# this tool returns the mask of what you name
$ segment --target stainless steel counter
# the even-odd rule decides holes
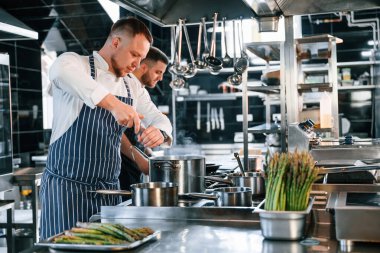
[[[328,224],[320,224],[312,225],[313,218],[309,220],[306,238],[311,239],[318,245],[305,245],[303,241],[275,241],[264,239],[261,233],[258,213],[252,213],[253,208],[247,207],[168,207],[137,207],[124,205],[114,207],[108,206],[102,208],[101,215],[97,216],[102,222],[121,223],[128,227],[135,227],[148,226],[157,231],[162,231],[158,241],[148,243],[128,252],[179,252],[183,253],[216,252],[229,252],[238,253],[243,252],[256,253],[292,253],[325,252],[329,253],[344,252],[380,252],[380,244],[356,243],[347,251],[341,250],[339,243],[335,239],[335,227]],[[35,247],[22,253],[44,253],[51,252],[47,247]],[[55,250],[53,252],[60,252]]]
[[[247,223],[243,222],[229,223],[227,228],[225,223],[221,222],[188,221],[152,220],[135,220],[125,219],[122,222],[129,226],[134,227],[145,225],[161,231],[161,237],[156,241],[148,243],[128,252],[179,252],[188,253],[192,252],[196,253],[205,252],[229,252],[238,253],[242,252],[257,253],[295,253],[318,252],[326,252],[330,253],[343,252],[339,247],[339,243],[335,240],[329,238],[334,235],[329,225],[320,225],[310,229],[309,235],[313,238],[319,241],[319,245],[309,246],[304,245],[299,241],[274,241],[266,240],[262,237],[259,223]],[[380,252],[380,244],[361,243],[357,243],[351,252]],[[46,253],[51,252],[47,247],[36,247],[22,252],[24,253]],[[53,252],[60,252],[55,249]]]

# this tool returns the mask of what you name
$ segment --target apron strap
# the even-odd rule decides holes
[[[51,171],[50,169],[46,168],[45,169],[46,173],[53,177],[58,178],[69,181],[75,183],[83,185],[89,187],[97,189],[95,190],[103,189],[101,190],[114,189],[118,186],[119,182],[119,180],[118,179],[114,181],[110,182],[108,181],[98,180],[96,184],[92,184],[80,181],[75,180],[70,178],[59,175]]]

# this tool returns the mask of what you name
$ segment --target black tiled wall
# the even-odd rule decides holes
[[[40,147],[44,140],[44,136],[42,110],[42,90],[41,67],[41,48],[37,41],[28,40],[26,41],[6,41],[0,42],[0,52],[5,52],[9,54],[10,60],[11,92],[12,101],[13,147],[13,151],[14,157],[22,157],[22,162],[21,166],[27,166],[31,165],[30,157],[36,154],[40,154],[43,152]],[[35,113],[32,112],[34,107]]]

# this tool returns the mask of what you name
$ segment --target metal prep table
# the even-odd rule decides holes
[[[133,250],[127,252],[192,252],[196,253],[203,252],[230,252],[237,253],[242,252],[257,253],[287,253],[326,252],[347,252],[340,249],[339,244],[335,239],[334,226],[318,224],[309,226],[308,236],[319,241],[319,245],[309,246],[305,246],[299,241],[277,241],[265,240],[261,234],[259,219],[257,213],[252,213],[253,208],[226,208],[204,207],[147,207],[118,206],[114,207],[102,207],[101,222],[118,222],[130,227],[148,226],[155,230],[161,231],[160,237],[157,241],[149,242]],[[380,252],[380,244],[361,244],[359,243],[354,245],[354,252]],[[36,247],[32,248],[21,253],[43,253],[52,252],[46,247]]]
[[[14,177],[14,184],[21,186],[30,186],[32,190],[32,224],[27,223],[25,224],[15,224],[15,227],[31,228],[33,232],[33,242],[36,242],[39,237],[39,223],[38,219],[39,201],[39,197],[38,188],[41,182],[42,173],[44,169],[43,167],[33,168],[35,167],[28,167],[15,171],[13,175]]]

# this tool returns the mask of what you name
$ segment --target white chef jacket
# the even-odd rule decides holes
[[[82,56],[72,52],[65,53],[59,56],[53,64],[49,73],[50,85],[48,89],[49,93],[53,96],[53,119],[52,134],[50,144],[51,144],[64,134],[78,117],[84,103],[91,108],[94,108],[104,97],[110,93],[116,96],[120,96],[127,97],[127,90],[123,78],[118,78],[112,73],[108,71],[108,63],[95,51],[93,52],[96,71],[96,81],[91,78],[88,56]],[[137,112],[143,115],[142,123],[145,127],[154,126],[164,131],[172,138],[172,126],[169,119],[159,111],[152,101],[147,91],[135,77],[129,77],[124,77],[129,86],[133,100],[133,106]],[[171,145],[171,141],[165,144]]]

